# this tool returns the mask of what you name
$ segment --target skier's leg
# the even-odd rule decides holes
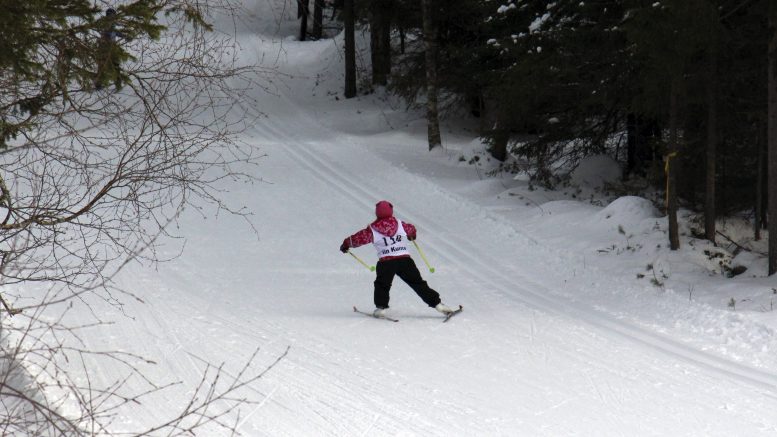
[[[374,282],[374,301],[376,308],[389,308],[389,293],[395,273],[394,263],[391,261],[379,261],[376,266],[376,278]]]
[[[441,302],[440,296],[436,291],[429,287],[426,281],[424,281],[412,258],[407,257],[396,260],[396,261],[401,262],[401,267],[397,269],[397,273],[403,281],[407,283],[429,307],[434,307]]]

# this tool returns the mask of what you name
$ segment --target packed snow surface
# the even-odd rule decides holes
[[[117,323],[84,333],[87,346],[128,350],[156,360],[146,373],[160,381],[183,381],[152,402],[134,406],[118,425],[129,430],[179,411],[201,377],[205,362],[222,363],[233,373],[259,348],[255,369],[269,365],[289,347],[289,354],[244,394],[256,402],[234,419],[246,436],[777,436],[777,313],[768,310],[775,281],[754,268],[737,278],[727,278],[702,251],[715,248],[684,239],[683,251],[669,252],[665,217],[642,197],[625,197],[599,204],[558,192],[544,191],[510,175],[486,176],[484,168],[467,162],[478,141],[454,119],[444,126],[444,150],[427,151],[424,116],[378,93],[343,100],[342,36],[316,42],[296,42],[296,10],[292,2],[254,0],[239,28],[244,60],[278,70],[270,90],[256,88],[236,117],[260,113],[242,139],[259,147],[266,156],[256,171],[262,183],[224,185],[226,200],[251,209],[253,228],[240,218],[209,210],[185,212],[178,230],[188,240],[183,248],[173,240],[162,247],[173,259],[154,268],[135,263],[123,272],[120,285],[135,292],[144,302],[128,301],[123,312],[108,306],[101,317]],[[399,279],[395,280],[389,313],[399,324],[354,314],[352,306],[371,311],[374,274],[337,249],[344,238],[371,222],[376,201],[391,200],[396,216],[417,226],[419,243],[435,272],[414,252],[414,258],[425,278],[449,306],[464,305],[464,312],[446,324]],[[575,181],[593,192],[613,176],[613,167],[602,157],[606,170],[602,175],[583,164]],[[120,377],[118,370],[98,364],[95,375],[106,382]],[[371,266],[376,262],[372,246],[353,250]],[[731,298],[743,303],[733,309],[725,305]],[[84,308],[84,321],[93,316]]]

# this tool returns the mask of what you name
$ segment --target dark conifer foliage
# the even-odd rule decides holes
[[[34,127],[39,113],[56,100],[67,99],[74,82],[84,89],[99,88],[108,83],[125,83],[130,79],[120,66],[132,58],[123,45],[116,42],[117,38],[130,40],[141,37],[158,38],[164,27],[157,22],[156,16],[162,9],[163,3],[159,1],[138,1],[119,7],[107,14],[88,0],[49,1],[39,0],[24,1],[0,0],[0,63],[5,98],[0,110],[0,147],[4,147],[7,141]],[[190,20],[206,25],[197,12],[190,12]]]
[[[465,111],[480,119],[480,132],[495,159],[504,161],[515,155],[529,162],[536,183],[554,185],[558,168],[572,169],[586,155],[608,153],[623,163],[624,179],[640,178],[667,192],[665,208],[674,205],[705,213],[705,238],[715,241],[715,218],[744,211],[758,211],[759,227],[768,224],[765,202],[772,189],[767,187],[768,163],[767,151],[774,147],[767,132],[769,87],[767,69],[774,28],[770,26],[770,16],[777,13],[771,0],[555,0],[447,0],[437,8],[437,76],[441,114],[449,110]],[[425,45],[420,1],[394,0],[390,18],[380,22],[364,0],[355,0],[361,23],[380,23],[382,33],[388,21],[392,37],[389,88],[411,102],[426,103]]]

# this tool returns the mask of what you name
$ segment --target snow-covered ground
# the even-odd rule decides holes
[[[296,12],[291,2],[256,0],[248,6],[241,38],[245,58],[279,70],[270,92],[259,89],[249,97],[246,112],[263,112],[243,138],[268,154],[257,170],[263,183],[227,186],[226,199],[251,209],[257,234],[240,218],[190,210],[182,217],[180,232],[188,238],[182,255],[155,268],[132,264],[119,280],[145,302],[128,301],[123,314],[109,306],[102,317],[117,323],[83,333],[85,345],[133,351],[156,361],[146,374],[161,381],[183,381],[156,399],[138,406],[118,425],[131,429],[178,411],[202,376],[203,362],[222,363],[234,372],[260,347],[256,368],[269,365],[290,346],[289,354],[245,394],[259,402],[241,412],[238,429],[247,436],[777,436],[777,313],[771,310],[777,281],[764,275],[765,260],[744,253],[733,261],[750,269],[733,279],[720,273],[719,259],[703,253],[723,250],[685,236],[682,251],[669,252],[665,220],[646,199],[635,197],[608,198],[596,190],[608,161],[593,158],[571,179],[575,186],[552,192],[532,188],[521,177],[484,175],[490,167],[484,156],[479,166],[468,163],[484,147],[457,121],[449,121],[443,134],[446,149],[427,152],[424,118],[378,93],[349,100],[342,99],[342,37],[316,42],[295,42]],[[400,280],[394,282],[390,313],[401,321],[393,324],[352,313],[352,305],[371,311],[373,273],[337,250],[343,238],[372,222],[375,202],[390,199],[398,217],[417,225],[420,245],[437,271],[429,273],[419,255],[414,257],[427,280],[449,306],[463,304],[465,311],[447,324]],[[109,382],[118,376],[117,369],[99,366],[95,377]],[[374,265],[374,250],[365,246],[354,252]],[[85,321],[94,316],[89,309],[82,309]],[[168,255],[176,256],[179,247],[172,244]]]

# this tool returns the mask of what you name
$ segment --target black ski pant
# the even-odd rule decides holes
[[[414,290],[423,301],[430,307],[434,307],[441,302],[439,294],[428,286],[427,282],[422,277],[412,258],[408,257],[399,258],[382,261],[378,261],[376,268],[377,277],[374,283],[374,303],[377,308],[389,308],[389,292],[395,275],[397,275]]]

